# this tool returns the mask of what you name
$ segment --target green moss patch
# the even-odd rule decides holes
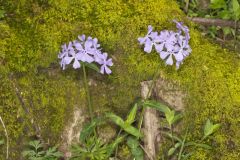
[[[59,142],[60,134],[74,107],[83,107],[85,102],[84,95],[82,91],[82,72],[69,69],[62,71],[58,65],[57,55],[60,49],[60,45],[74,39],[82,33],[98,38],[103,48],[114,59],[113,74],[109,76],[103,76],[90,71],[88,73],[95,85],[91,86],[95,113],[111,110],[124,115],[135,99],[140,96],[140,82],[151,79],[154,72],[160,62],[162,72],[161,76],[170,80],[179,81],[183,89],[189,96],[186,100],[186,125],[190,125],[192,138],[200,135],[201,127],[207,118],[222,124],[221,130],[215,136],[214,144],[215,148],[212,152],[198,151],[193,159],[220,159],[234,160],[239,158],[240,132],[239,128],[240,114],[239,110],[240,104],[240,79],[239,58],[233,53],[229,52],[210,42],[195,29],[195,25],[187,21],[175,1],[170,0],[151,0],[145,1],[127,0],[114,0],[110,1],[86,0],[52,0],[48,1],[40,0],[21,1],[21,3],[7,1],[2,4],[8,15],[0,23],[0,45],[0,80],[1,84],[0,91],[0,113],[6,123],[11,139],[11,157],[17,159],[20,151],[15,149],[18,144],[23,144],[22,137],[34,134],[34,129],[28,119],[33,118],[41,128],[40,132],[44,137],[55,143]],[[175,67],[165,66],[156,53],[146,54],[138,43],[137,38],[144,35],[150,23],[156,30],[175,29],[172,19],[183,20],[190,28],[192,53],[184,62],[180,69],[176,71]],[[26,115],[18,98],[12,82],[18,85],[22,98],[30,113]]]

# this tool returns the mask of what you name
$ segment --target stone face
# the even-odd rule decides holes
[[[27,106],[31,109],[31,116],[38,120],[38,124],[41,128],[41,134],[46,140],[50,139],[52,144],[60,143],[61,139],[60,135],[63,131],[69,117],[73,112],[75,106],[84,107],[85,99],[82,89],[82,72],[69,69],[61,72],[60,67],[55,74],[55,69],[47,73],[38,72],[38,67],[48,69],[53,62],[57,67],[59,63],[57,56],[62,44],[76,39],[78,35],[84,34],[88,36],[97,37],[104,51],[114,58],[113,74],[109,76],[104,76],[88,70],[89,75],[97,84],[90,86],[95,114],[99,114],[109,111],[113,111],[125,116],[129,108],[136,98],[140,96],[140,82],[152,79],[155,70],[160,63],[161,75],[168,82],[178,82],[185,95],[184,108],[186,116],[185,124],[193,126],[190,137],[200,137],[202,133],[202,125],[209,117],[213,122],[222,123],[221,131],[215,133],[214,147],[216,152],[197,151],[193,158],[202,160],[209,159],[236,160],[239,156],[240,136],[239,124],[240,118],[239,108],[240,104],[240,61],[236,54],[227,51],[208,41],[206,37],[202,37],[196,26],[187,20],[175,0],[113,0],[109,1],[103,0],[61,0],[41,1],[31,0],[27,1],[4,1],[3,8],[12,15],[0,21],[0,29],[0,64],[0,112],[10,135],[10,147],[13,151],[10,155],[10,159],[20,159],[22,148],[17,146],[24,146],[25,141],[18,145],[17,141],[22,135],[27,137],[36,134],[30,129],[27,135],[22,134],[25,127],[31,128],[27,121],[19,124],[17,117],[25,119],[27,115],[21,110],[21,106],[14,93],[8,78],[9,74],[14,74],[19,84],[22,94]],[[183,20],[190,30],[192,52],[176,72],[175,67],[167,66],[160,59],[157,53],[146,54],[138,43],[137,38],[146,34],[147,26],[151,25],[158,31],[166,29],[172,30],[176,29],[171,19]],[[170,97],[180,97],[181,93],[174,94],[168,91],[166,98],[163,91],[167,89],[162,86],[159,93],[163,99]],[[181,100],[170,99],[167,103],[172,103],[177,107],[178,101],[181,105]],[[229,150],[229,139],[235,143],[234,147]],[[0,157],[5,154],[0,151]]]
[[[79,139],[82,128],[84,124],[85,121],[86,123],[86,118],[87,118],[83,112],[83,110],[78,107],[76,107],[73,111],[72,116],[70,120],[67,121],[69,121],[64,128],[64,130],[61,137],[62,141],[62,143],[60,147],[60,150],[64,153],[64,157],[67,158],[68,158],[71,156],[71,152],[69,150],[72,144],[77,143],[79,143]]]
[[[171,106],[174,110],[179,111],[183,111],[185,107],[184,106],[184,98],[186,98],[186,95],[182,90],[178,83],[174,82],[170,80],[164,80],[163,78],[159,78],[156,82],[153,91],[153,95],[155,99],[161,101],[165,103],[169,106]]]

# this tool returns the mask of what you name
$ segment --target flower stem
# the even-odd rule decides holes
[[[148,91],[146,99],[144,99],[144,101],[148,99],[149,99],[151,93],[153,89],[155,82],[158,77],[160,68],[160,63],[156,70],[153,76],[153,81],[152,79],[151,85]],[[138,128],[140,131],[142,126],[144,113],[145,111],[145,106],[144,108],[143,106],[142,111],[140,115],[140,119],[138,124]]]
[[[91,118],[91,122],[93,119],[93,111],[91,103],[91,99],[88,85],[87,78],[86,69],[84,64],[81,66],[83,67],[84,79],[84,87],[87,99],[89,112]]]

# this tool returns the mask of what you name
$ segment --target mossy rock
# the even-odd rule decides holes
[[[82,72],[69,69],[62,71],[58,65],[57,55],[60,49],[60,45],[75,39],[78,35],[83,34],[98,38],[104,51],[113,57],[114,66],[112,67],[113,75],[105,76],[89,71],[89,75],[96,85],[91,87],[95,113],[100,113],[112,110],[124,116],[133,103],[140,95],[140,82],[151,78],[159,63],[162,71],[160,75],[166,79],[178,81],[184,91],[190,96],[186,98],[186,125],[190,125],[192,138],[201,136],[202,125],[208,117],[213,121],[222,124],[221,130],[215,134],[214,150],[210,152],[200,150],[191,159],[213,159],[232,160],[239,159],[240,133],[239,127],[240,115],[239,109],[240,105],[240,64],[237,55],[223,49],[219,46],[212,43],[200,34],[195,25],[186,20],[185,16],[175,1],[169,0],[113,0],[109,1],[103,0],[48,0],[21,0],[19,1],[4,1],[2,5],[8,15],[0,23],[1,37],[0,57],[0,114],[5,122],[10,135],[11,159],[19,159],[21,150],[24,143],[24,138],[34,135],[35,131],[28,119],[35,119],[42,135],[45,140],[49,139],[52,144],[60,142],[62,130],[75,106],[84,107],[85,101],[82,82]],[[144,35],[149,24],[153,25],[157,31],[165,29],[174,30],[176,26],[172,23],[172,19],[183,21],[190,29],[192,53],[178,70],[171,66],[166,66],[160,59],[157,53],[145,54],[138,43],[137,38]],[[20,99],[16,94],[16,88],[18,86],[21,99],[29,110],[29,114],[24,113]]]

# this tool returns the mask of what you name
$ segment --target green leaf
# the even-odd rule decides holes
[[[232,0],[232,4],[233,10],[235,17],[236,21],[237,20],[240,14],[240,6],[238,0]]]
[[[33,150],[32,150],[27,150],[22,152],[23,157],[30,156],[28,157],[33,156],[36,154]]]
[[[170,138],[175,140],[181,143],[182,143],[182,141],[179,137],[175,136],[170,133],[166,132],[162,132],[162,133]]]
[[[59,158],[63,156],[63,154],[61,152],[57,151],[57,147],[53,147],[49,148],[46,152],[45,158]]]
[[[125,123],[122,118],[112,113],[107,113],[106,116],[108,118],[123,129],[123,130],[132,135],[136,137],[141,137],[143,136],[137,128],[135,128],[129,124]]]
[[[231,28],[229,27],[224,27],[223,29],[222,27],[224,35],[228,35],[232,33],[231,30]]]
[[[100,71],[100,70],[97,66],[97,65],[93,63],[81,62],[82,65],[84,65],[89,68],[94,70],[99,73]]]
[[[38,150],[39,148],[43,148],[43,146],[41,142],[37,140],[33,140],[35,141],[30,141],[29,144],[31,146],[35,149]]]
[[[91,134],[92,134],[97,125],[100,125],[98,124],[103,123],[103,119],[101,118],[96,118],[94,119],[90,122],[85,125],[84,126],[80,134],[80,141],[83,142],[84,142],[85,139]]]
[[[181,143],[179,142],[175,144],[174,147],[170,148],[168,152],[168,156],[172,156],[176,150],[177,149],[181,146]]]
[[[112,154],[114,150],[119,144],[120,143],[124,141],[125,135],[123,136],[121,136],[116,139],[109,145],[108,145],[107,149],[107,153],[109,156],[112,155]]]
[[[235,37],[236,36],[236,32],[235,29],[231,28],[232,35]],[[239,39],[240,41],[240,38]]]
[[[127,139],[127,145],[131,148],[135,148],[139,147],[139,141],[135,138],[131,136],[130,135]]]
[[[134,106],[127,117],[126,121],[125,122],[125,123],[132,124],[134,122],[136,115],[138,106],[137,108],[137,104],[134,105]]]
[[[159,110],[161,112],[165,113],[171,111],[169,107],[159,102],[151,100],[148,100],[144,102],[143,105],[143,106],[148,107],[149,107]]]
[[[173,124],[177,122],[184,117],[183,116],[180,112],[179,114],[175,115],[172,123],[173,123]]]
[[[171,147],[173,148],[170,148],[168,152],[168,156],[172,156],[176,149],[177,148]]]
[[[135,159],[136,160],[143,160],[144,156],[143,150],[140,148],[139,141],[135,138],[131,136],[130,135],[127,139],[127,144],[130,149],[132,154]]]
[[[5,12],[5,11],[0,9],[0,19],[3,18],[4,18]]]
[[[222,126],[219,124],[214,124],[213,127],[213,133],[214,133]]]
[[[0,139],[0,145],[3,145],[4,143],[4,139]]]
[[[135,159],[136,160],[144,160],[144,155],[143,150],[139,147],[131,149],[131,152]]]
[[[220,9],[224,8],[225,10],[227,8],[227,4],[226,4],[225,0],[211,0],[210,7],[212,9]]]
[[[227,20],[231,18],[231,13],[227,10],[222,10],[224,11],[220,11],[218,14],[221,19],[226,19]]]
[[[206,149],[208,150],[212,149],[212,147],[206,144],[200,143],[190,142],[186,142],[188,143],[185,143],[186,148],[188,146],[194,146]]]
[[[204,130],[204,136],[206,137],[210,135],[213,131],[213,127],[212,129],[213,125],[209,119],[208,119],[205,125]]]
[[[175,111],[174,110],[170,111],[172,110],[169,111],[165,113],[166,119],[170,126],[173,124],[173,121],[175,117]]]
[[[208,119],[205,125],[204,130],[204,135],[203,139],[204,139],[210,135],[217,131],[220,126],[220,124],[215,124],[215,125]]]

